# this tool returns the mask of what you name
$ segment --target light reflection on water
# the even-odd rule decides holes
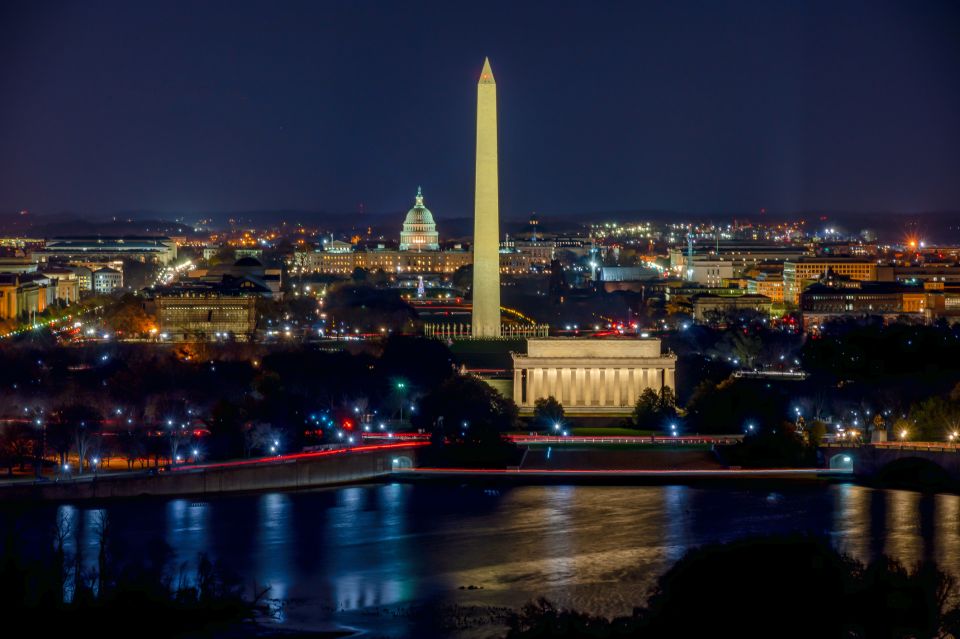
[[[171,499],[115,502],[105,505],[113,537],[140,544],[159,537],[172,547],[175,565],[195,566],[198,555],[203,552],[248,582],[271,585],[270,597],[296,601],[287,611],[287,621],[299,624],[328,619],[347,623],[388,624],[389,636],[411,635],[397,619],[371,620],[371,610],[437,601],[515,607],[538,595],[603,614],[623,614],[642,602],[657,578],[690,547],[757,534],[803,532],[828,535],[839,549],[862,561],[884,552],[908,564],[930,557],[955,574],[960,563],[960,496],[874,489],[848,484],[763,490],[729,486],[533,486],[493,489],[454,486],[389,484],[358,486],[304,493],[277,493],[198,500]],[[20,522],[41,539],[60,516],[72,524],[65,546],[69,555],[80,548],[85,566],[96,566],[99,509],[66,505],[55,508],[38,507]]]

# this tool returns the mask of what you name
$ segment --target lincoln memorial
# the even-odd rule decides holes
[[[527,340],[527,354],[512,353],[514,372],[513,396],[522,413],[532,411],[535,401],[552,395],[561,403],[568,414],[586,413],[625,414],[630,413],[643,389],[651,388],[659,392],[664,385],[675,390],[675,376],[676,355],[661,355],[661,340],[654,338],[624,338],[532,338]]]

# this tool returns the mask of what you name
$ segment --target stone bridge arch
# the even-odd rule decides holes
[[[827,458],[827,462],[829,470],[853,470],[857,461],[857,455],[853,451],[847,450],[841,450],[831,455]]]
[[[951,476],[949,471],[940,464],[928,457],[914,456],[902,456],[880,464],[875,477],[885,484],[917,488],[941,487],[951,483]]]
[[[392,458],[391,469],[395,471],[398,470],[412,469],[414,466],[414,460],[412,456],[405,454],[397,454]]]

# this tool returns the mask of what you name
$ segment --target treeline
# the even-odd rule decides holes
[[[960,427],[960,325],[939,324],[931,326],[900,324],[885,325],[873,320],[850,320],[828,323],[820,335],[797,341],[785,340],[780,331],[754,326],[718,331],[702,327],[690,328],[690,337],[674,344],[684,365],[677,376],[697,385],[685,397],[687,429],[702,433],[743,432],[749,424],[768,431],[803,418],[808,428],[817,422],[841,422],[864,431],[878,425],[878,414],[887,430],[908,430],[908,438],[943,440]],[[731,377],[737,359],[763,369],[801,369],[809,375],[804,381],[761,380]]]
[[[0,405],[5,425],[0,428],[0,462],[8,468],[24,464],[40,450],[61,457],[77,455],[88,462],[94,457],[123,457],[132,466],[152,461],[191,457],[198,444],[204,458],[227,458],[274,452],[299,449],[306,442],[323,441],[336,425],[357,428],[360,415],[373,413],[379,422],[397,417],[401,404],[413,404],[456,373],[448,348],[438,341],[394,336],[380,345],[364,344],[356,351],[326,351],[316,346],[299,344],[268,349],[246,344],[161,346],[117,343],[77,348],[6,348],[0,354]]]

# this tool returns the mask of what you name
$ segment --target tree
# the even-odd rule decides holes
[[[12,475],[14,465],[19,465],[21,473],[25,468],[26,461],[33,451],[36,443],[35,432],[29,425],[17,422],[8,425],[0,431],[0,457],[3,457],[8,470],[8,474]]]
[[[132,469],[137,460],[143,460],[146,456],[146,448],[145,436],[142,430],[137,428],[133,428],[125,431],[119,435],[120,447],[121,452],[128,465],[128,469]]]
[[[451,281],[454,288],[466,294],[471,290],[473,275],[473,266],[471,264],[458,267],[451,277]]]
[[[916,438],[916,434],[912,420],[902,417],[895,420],[893,426],[892,431],[888,432],[888,439],[905,440]]]
[[[72,439],[72,443],[78,455],[78,473],[83,474],[90,449],[95,445],[95,439],[100,436],[101,423],[102,417],[96,409],[88,405],[82,404],[71,404],[59,410],[60,426],[64,428]],[[65,463],[63,452],[60,459]]]
[[[236,403],[221,399],[214,405],[205,423],[210,431],[210,440],[211,451],[214,456],[222,458],[238,457],[246,453],[244,432],[243,428],[247,415],[244,409]]]
[[[417,388],[433,388],[452,376],[455,371],[452,355],[446,345],[439,340],[398,335],[391,335],[384,344],[382,355],[375,365],[376,371],[388,379],[400,379]]]
[[[677,418],[676,401],[675,395],[672,388],[668,386],[663,386],[658,394],[657,403],[657,410],[660,416],[661,420],[670,420]]]
[[[552,395],[545,398],[539,398],[535,401],[534,410],[534,419],[541,429],[550,429],[563,421],[565,413],[562,404]]]
[[[447,380],[421,399],[419,411],[413,417],[413,425],[433,431],[436,440],[453,443],[476,444],[487,444],[500,441],[503,432],[516,428],[518,409],[512,400],[504,397],[481,379],[471,375],[458,375]]]
[[[825,422],[816,419],[812,419],[807,424],[807,428],[809,443],[815,446],[820,444],[820,443],[827,432],[827,426]]]
[[[249,455],[250,451],[257,450],[263,455],[267,455],[278,452],[279,448],[281,436],[278,430],[274,429],[270,424],[264,423],[258,423],[244,432],[245,444]]]
[[[924,441],[941,441],[954,439],[960,428],[960,402],[956,402],[937,396],[926,399],[911,409],[910,416],[915,425],[915,440]]]
[[[138,336],[146,334],[154,327],[154,322],[144,309],[142,300],[132,294],[127,294],[115,303],[108,306],[104,312],[104,322],[116,332],[128,336]]]
[[[634,427],[640,429],[650,429],[655,427],[653,425],[655,420],[658,407],[658,397],[656,392],[651,388],[645,388],[641,393],[636,402],[632,417]]]

